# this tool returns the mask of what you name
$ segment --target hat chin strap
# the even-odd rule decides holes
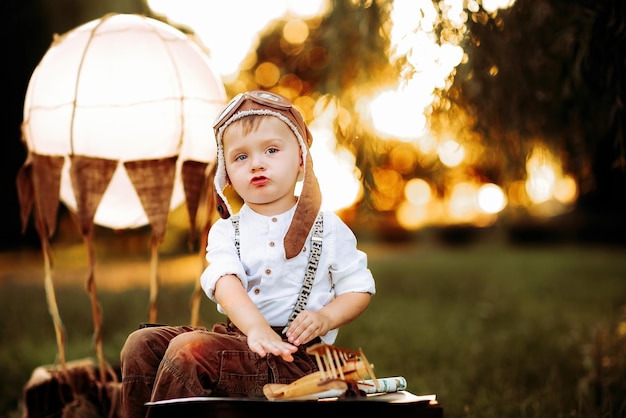
[[[286,258],[290,259],[298,255],[302,250],[317,216],[321,206],[321,193],[319,185],[313,171],[313,163],[309,152],[307,151],[302,189],[291,224],[284,238],[284,245]]]

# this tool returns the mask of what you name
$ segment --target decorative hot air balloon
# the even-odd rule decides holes
[[[119,229],[151,225],[151,296],[150,321],[156,321],[157,272],[158,246],[164,237],[169,210],[186,203],[193,231],[201,193],[216,157],[212,125],[215,116],[226,100],[224,87],[208,56],[193,39],[170,25],[141,15],[110,14],[84,24],[54,39],[52,44],[32,74],[25,97],[23,139],[28,149],[28,156],[17,178],[24,228],[33,210],[44,253],[47,297],[55,325],[62,364],[64,332],[53,293],[49,239],[55,232],[58,207],[60,200],[73,211],[88,250],[90,269],[87,285],[91,298],[101,378],[105,372],[100,333],[101,316],[95,290],[93,236],[93,224]]]

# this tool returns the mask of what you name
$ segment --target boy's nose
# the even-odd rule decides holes
[[[251,169],[252,171],[263,170],[264,168],[264,161],[263,156],[257,155],[251,157]]]

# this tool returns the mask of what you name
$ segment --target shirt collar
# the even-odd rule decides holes
[[[275,215],[270,216],[262,215],[256,212],[247,205],[243,204],[239,212],[239,216],[243,215],[247,217],[250,217],[252,221],[265,222],[269,219],[276,218],[279,222],[288,221],[292,218],[295,212],[297,204],[295,204],[288,210],[282,213]]]

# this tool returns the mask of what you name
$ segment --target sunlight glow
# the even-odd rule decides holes
[[[370,110],[375,130],[380,136],[391,137],[401,140],[409,140],[417,138],[423,134],[426,123],[426,119],[423,113],[423,109],[415,105],[415,97],[406,92],[394,91],[386,91],[379,94],[371,103]]]
[[[437,197],[432,185],[420,178],[406,179],[419,164],[438,159],[447,167],[453,168],[471,164],[471,153],[459,140],[442,138],[430,131],[428,116],[434,102],[450,85],[458,65],[467,59],[461,45],[467,34],[468,13],[483,10],[490,14],[513,5],[516,0],[442,0],[435,3],[431,0],[394,0],[390,14],[390,64],[406,59],[407,64],[395,85],[388,85],[371,95],[357,99],[355,109],[380,139],[401,142],[389,151],[389,168],[375,168],[372,174],[375,186],[370,195],[374,206],[379,211],[395,210],[399,224],[408,229],[414,229],[430,223],[472,222],[476,225],[486,225],[508,204],[526,207],[553,198],[565,205],[574,201],[578,194],[576,183],[570,176],[561,177],[559,164],[529,158],[528,177],[509,186],[506,194],[498,185],[462,182],[453,187],[445,198]],[[224,82],[234,83],[241,69],[246,67],[245,57],[257,48],[260,34],[273,20],[286,19],[282,34],[285,42],[298,46],[307,40],[310,28],[305,20],[329,12],[332,3],[327,0],[304,1],[294,0],[234,0],[219,3],[200,0],[148,0],[149,6],[157,13],[163,14],[173,23],[190,27],[209,51]],[[316,109],[310,128],[315,138],[311,150],[326,209],[336,210],[350,206],[364,193],[354,155],[346,149],[337,149],[337,140],[334,135],[333,123],[338,123],[340,127],[350,125],[352,117],[348,111],[320,99],[313,105],[310,97],[302,97],[310,102],[300,108]],[[270,61],[257,65],[253,81],[265,88],[276,87],[281,80],[280,69]],[[444,31],[435,34],[435,27]],[[451,131],[452,138],[459,137]]]
[[[417,141],[427,133],[426,113],[436,97],[435,92],[445,88],[447,81],[455,69],[462,61],[464,52],[458,44],[446,43],[440,45],[432,30],[439,17],[431,0],[395,0],[389,17],[393,23],[391,31],[392,52],[389,58],[392,63],[401,58],[406,58],[415,71],[392,91],[386,90],[373,97],[369,106],[358,108],[366,120],[371,118],[375,130],[381,137],[397,139],[404,141]],[[454,9],[462,17],[463,24],[467,17],[462,8],[461,1],[445,13],[451,16]]]
[[[362,186],[359,180],[358,171],[355,167],[355,156],[348,150],[344,148],[338,148],[336,144],[337,141],[333,131],[333,120],[336,113],[336,107],[330,104],[322,110],[322,105],[317,106],[318,110],[316,117],[309,126],[314,139],[311,148],[311,155],[314,161],[315,173],[322,191],[323,201],[323,208],[334,211],[348,207],[354,203],[362,192]]]
[[[151,10],[158,14],[166,16],[171,24],[178,24],[192,28],[196,35],[207,48],[220,73],[225,79],[236,75],[240,65],[249,51],[258,44],[260,32],[272,21],[287,15],[291,17],[304,19],[325,13],[329,6],[327,0],[311,0],[307,1],[287,0],[232,0],[220,2],[201,0],[148,0],[148,4]]]
[[[511,7],[515,2],[515,0],[482,0],[482,6],[487,12],[491,13],[496,11],[499,9],[503,9]]]

